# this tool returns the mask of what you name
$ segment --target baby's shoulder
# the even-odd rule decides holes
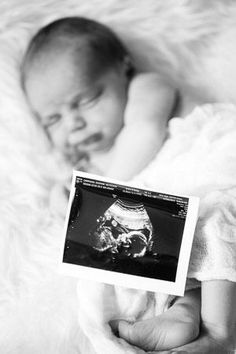
[[[125,121],[127,124],[135,121],[136,123],[142,121],[149,122],[153,123],[158,121],[157,117],[160,117],[164,122],[163,117],[169,118],[170,115],[176,100],[176,89],[168,83],[166,79],[157,73],[143,73],[135,76],[130,84],[128,95],[128,101],[126,106],[125,117]]]
[[[143,98],[145,96],[155,95],[157,91],[163,88],[169,87],[170,85],[166,80],[164,77],[157,73],[151,72],[147,72],[149,73],[140,73],[135,75],[131,81],[129,87],[129,97],[139,97],[139,96]]]

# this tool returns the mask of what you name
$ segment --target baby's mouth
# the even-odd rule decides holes
[[[96,133],[92,135],[85,139],[81,144],[83,146],[87,146],[101,141],[103,137],[103,134],[101,133]]]

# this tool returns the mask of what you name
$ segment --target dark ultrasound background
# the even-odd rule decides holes
[[[63,262],[110,270],[130,274],[171,281],[175,281],[178,260],[185,220],[184,216],[179,218],[178,214],[180,207],[173,201],[159,199],[155,199],[145,196],[133,195],[119,191],[111,191],[93,187],[79,185],[76,189],[76,193],[71,207],[71,211],[68,225]],[[139,258],[134,258],[117,254],[112,254],[108,251],[100,252],[92,248],[92,240],[89,236],[89,232],[96,227],[97,220],[117,199],[121,199],[125,201],[142,202],[148,214],[153,226],[154,241],[152,251]]]

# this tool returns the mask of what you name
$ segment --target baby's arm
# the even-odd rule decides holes
[[[155,156],[162,145],[166,135],[166,131],[167,123],[174,106],[176,94],[174,88],[165,82],[161,77],[156,74],[140,74],[131,81],[128,96],[128,101],[125,113],[124,122],[124,127],[116,140],[111,152],[112,162],[106,172],[106,176],[124,180],[129,180],[142,170]]]
[[[210,336],[212,340],[215,340],[218,345],[222,346],[222,353],[232,348],[229,347],[236,341],[235,335],[236,331],[236,283],[225,280],[212,280],[202,282],[202,309],[201,313],[202,321],[203,331]]]

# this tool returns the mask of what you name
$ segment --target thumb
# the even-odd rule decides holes
[[[155,337],[154,335],[153,337],[153,330],[154,330],[152,321],[148,321],[148,320],[145,321],[129,322],[122,320],[121,319],[118,323],[118,329],[119,337],[123,338],[124,339],[129,343],[136,346],[140,347],[143,349],[148,350],[152,350],[155,345],[153,342]]]

